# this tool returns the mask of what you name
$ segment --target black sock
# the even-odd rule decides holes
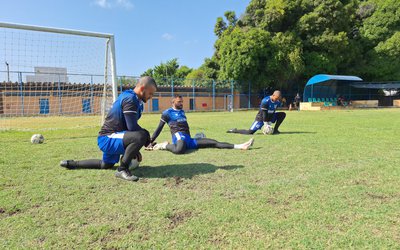
[[[97,159],[88,159],[90,160],[86,160],[76,161],[70,162],[70,166],[72,166],[76,168],[85,169],[101,169],[102,167],[102,161]]]

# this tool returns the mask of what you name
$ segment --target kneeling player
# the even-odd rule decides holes
[[[249,130],[242,129],[244,130],[239,130],[235,128],[227,131],[227,133],[252,134],[253,134],[264,126],[262,132],[265,134],[278,134],[280,133],[278,129],[281,124],[287,115],[283,112],[276,112],[276,108],[280,106],[281,91],[276,90],[278,91],[274,91],[273,95],[266,97],[262,99],[259,111],[256,116],[255,120]],[[275,125],[272,129],[272,123],[275,123]]]
[[[154,79],[150,77],[142,77],[134,89],[124,91],[113,104],[98,135],[98,145],[103,154],[103,160],[94,159],[77,161],[71,160],[67,160],[61,161],[60,166],[70,169],[82,168],[87,169],[104,169],[111,168],[120,161],[120,165],[117,170],[115,176],[122,179],[132,181],[139,179],[130,172],[129,167],[131,160],[135,158],[141,162],[141,155],[139,151],[142,147],[150,145],[150,136],[147,130],[140,127],[137,120],[140,119],[143,108],[143,103],[151,98],[156,90],[156,83]]]
[[[183,100],[181,96],[178,96],[173,99],[172,103],[172,107],[166,110],[162,114],[161,119],[158,127],[151,137],[151,141],[154,145],[154,142],[162,130],[166,123],[169,125],[172,136],[172,145],[167,142],[157,144],[151,148],[147,148],[150,150],[167,150],[173,153],[177,154],[181,154],[185,153],[187,149],[212,148],[237,149],[247,150],[252,145],[254,140],[253,138],[246,142],[242,144],[233,144],[221,142],[212,139],[206,138],[201,138],[197,139],[191,138],[189,128],[183,107]]]

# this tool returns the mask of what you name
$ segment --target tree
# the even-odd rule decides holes
[[[299,81],[305,83],[308,78],[316,74],[324,73],[335,74],[353,74],[358,75],[367,80],[395,80],[399,78],[400,59],[400,53],[398,49],[400,24],[400,1],[396,0],[252,0],[247,7],[245,13],[238,20],[232,11],[225,12],[225,20],[221,17],[217,19],[216,28],[218,38],[214,45],[215,52],[211,60],[207,58],[201,67],[207,77],[238,80],[246,85],[249,79],[253,86],[262,88],[268,85],[279,87],[290,88],[293,84],[297,87]]]
[[[220,37],[223,33],[226,30],[227,26],[222,17],[218,17],[217,20],[217,21],[214,28],[214,32],[217,37]]]
[[[186,66],[180,66],[177,58],[174,58],[164,63],[160,63],[160,64],[155,66],[153,67],[155,68],[146,70],[141,76],[151,76],[155,78],[156,80],[162,84],[167,84],[165,85],[171,84],[171,79],[174,79],[174,85],[182,85],[183,81],[186,77],[192,70],[192,69]]]

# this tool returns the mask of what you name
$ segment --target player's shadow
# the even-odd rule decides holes
[[[178,164],[159,166],[158,167],[142,166],[137,169],[133,171],[133,174],[143,178],[167,178],[172,177],[191,178],[197,175],[213,173],[220,169],[223,170],[233,170],[243,168],[243,165],[216,166],[211,164],[205,163],[192,163],[190,164]]]
[[[315,134],[318,132],[302,131],[289,131],[287,132],[280,132],[281,135],[288,134]],[[257,133],[258,136],[265,136],[265,135],[261,133]],[[277,135],[272,135],[275,136]],[[279,134],[278,135],[279,137]]]
[[[315,134],[318,132],[303,131],[290,131],[286,132],[280,132],[280,134]]]

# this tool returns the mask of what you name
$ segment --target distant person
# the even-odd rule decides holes
[[[270,130],[275,135],[280,133],[278,129],[285,118],[287,113],[281,112],[276,112],[276,108],[280,106],[281,91],[275,90],[271,96],[267,96],[262,99],[259,111],[256,116],[255,120],[252,125],[248,130],[243,129],[239,130],[235,128],[227,131],[227,133],[251,134],[254,134],[256,131],[261,129],[264,124],[263,133],[268,134]],[[272,123],[276,123],[274,127],[272,128]]]
[[[294,99],[295,107],[298,111],[300,107],[301,98],[299,94],[300,93],[297,93]]]
[[[282,107],[286,107],[286,105],[287,101],[285,97],[283,97],[281,101],[281,105]]]
[[[340,106],[345,106],[345,100],[343,96],[341,95],[340,95],[337,100],[337,105]]]
[[[98,145],[103,154],[102,160],[94,159],[77,161],[71,160],[62,160],[59,165],[68,169],[108,169],[113,167],[116,163],[121,162],[115,174],[115,177],[130,181],[137,181],[139,177],[133,176],[129,169],[129,165],[132,159],[136,158],[139,161],[141,161],[141,155],[139,151],[142,147],[150,144],[150,136],[148,131],[140,127],[138,122],[143,111],[143,103],[151,99],[156,90],[157,86],[155,80],[150,77],[146,76],[139,79],[138,83],[133,90],[127,90],[121,93],[118,98],[113,104],[98,135]]]
[[[175,96],[172,101],[172,107],[166,110],[162,113],[159,125],[151,137],[151,145],[145,150],[166,150],[176,154],[183,154],[190,149],[212,148],[229,149],[235,149],[246,150],[250,148],[255,140],[252,138],[247,142],[240,144],[234,144],[215,141],[217,140],[206,138],[198,138],[196,139],[191,137],[189,126],[183,108],[183,100],[182,96]],[[161,132],[165,124],[168,124],[172,135],[172,143],[165,142],[157,144],[154,142]]]

